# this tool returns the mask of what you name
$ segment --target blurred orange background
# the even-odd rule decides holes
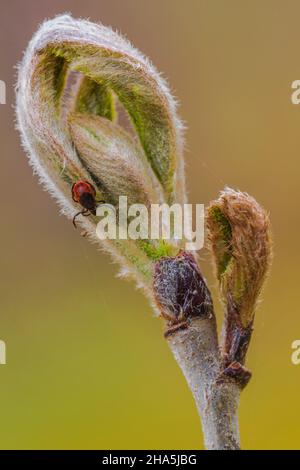
[[[168,80],[181,105],[179,113],[187,125],[186,169],[191,203],[208,203],[226,185],[249,192],[270,212],[275,242],[275,260],[257,316],[248,362],[254,376],[242,396],[240,411],[242,446],[246,449],[300,449],[300,403],[299,399],[300,367],[291,363],[291,342],[300,337],[298,242],[300,238],[299,199],[300,107],[291,103],[291,83],[300,77],[299,43],[300,37],[299,19],[300,5],[297,1],[255,1],[151,0],[71,0],[53,1],[11,0],[1,3],[0,32],[0,78],[7,84],[7,105],[0,105],[1,169],[1,198],[0,338],[7,344],[7,365],[0,366],[0,448],[5,449],[93,449],[164,449],[190,449],[203,447],[200,423],[191,394],[163,338],[161,321],[153,317],[150,306],[133,285],[116,278],[117,268],[106,255],[99,252],[74,230],[69,220],[60,216],[56,205],[38,184],[27,161],[14,126],[14,99],[15,67],[38,24],[46,18],[68,11],[76,17],[87,17],[111,26],[126,35],[134,45],[147,55]],[[202,252],[202,267],[214,295],[220,320],[221,312],[207,254]]]

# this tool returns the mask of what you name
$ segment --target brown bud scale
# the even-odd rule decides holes
[[[190,253],[180,251],[176,257],[164,257],[155,263],[153,288],[155,298],[162,315],[171,324],[176,324],[184,322],[194,317],[207,317],[213,313],[211,296],[194,256]]]

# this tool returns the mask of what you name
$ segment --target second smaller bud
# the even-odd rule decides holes
[[[168,322],[168,326],[174,326],[185,323],[187,324],[192,318],[207,318],[213,315],[213,307],[211,295],[204,279],[199,269],[197,262],[192,254],[181,250],[178,255],[174,257],[163,257],[155,263],[153,289],[156,302],[161,314]]]

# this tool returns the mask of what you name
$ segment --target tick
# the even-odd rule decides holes
[[[97,203],[104,203],[104,201],[96,201],[96,191],[93,185],[86,181],[79,181],[74,183],[72,187],[72,197],[75,202],[80,204],[83,209],[76,214],[73,218],[73,224],[75,228],[77,228],[76,223],[76,218],[80,215],[87,216],[92,215],[96,215]]]

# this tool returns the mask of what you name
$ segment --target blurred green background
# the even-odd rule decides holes
[[[187,126],[187,173],[191,202],[209,203],[225,185],[247,191],[271,212],[275,246],[275,256],[272,273],[264,293],[264,300],[258,311],[248,361],[254,375],[241,400],[240,421],[243,449],[300,449],[300,367],[291,364],[291,342],[300,338],[299,292],[299,237],[300,107],[291,103],[291,82],[300,78],[299,39],[299,1],[262,1],[142,0],[1,1],[0,34],[0,78],[7,83],[7,105],[0,105],[1,168],[0,338],[7,343],[7,365],[0,366],[0,448],[5,449],[54,448],[161,449],[202,448],[201,428],[192,397],[162,335],[162,322],[153,317],[149,305],[133,285],[115,278],[117,269],[106,255],[100,253],[74,230],[70,221],[59,215],[55,204],[38,184],[29,166],[14,128],[14,98],[15,66],[37,26],[43,19],[65,11],[110,25],[124,34],[151,59],[168,80],[181,103],[180,113]],[[202,266],[216,299],[216,291],[207,254],[202,252]],[[222,312],[216,300],[219,319]]]

